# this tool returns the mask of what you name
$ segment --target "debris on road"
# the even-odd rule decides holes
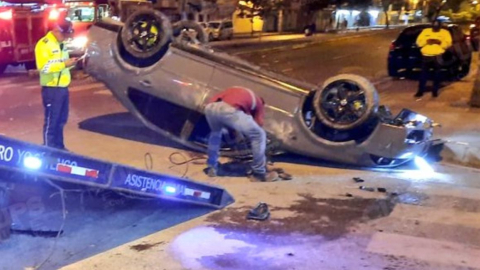
[[[357,183],[365,182],[366,181],[358,177],[354,177],[353,180]]]
[[[388,191],[384,188],[377,188],[378,193],[379,192],[385,193]]]
[[[292,175],[285,172],[283,168],[278,167],[274,167],[272,162],[267,165],[267,171],[273,171],[277,172],[281,180],[292,180],[293,178],[293,176]]]
[[[269,218],[270,214],[268,207],[268,206],[266,203],[260,202],[256,207],[250,210],[247,216],[247,219],[261,220],[261,221],[265,220]]]
[[[367,191],[374,192],[375,190],[375,189],[371,187],[361,186],[360,185],[359,189]]]

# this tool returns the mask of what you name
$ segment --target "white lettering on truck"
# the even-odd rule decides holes
[[[5,147],[4,145],[0,145],[0,160],[4,161],[9,162],[12,160],[14,153],[14,151],[12,147]]]

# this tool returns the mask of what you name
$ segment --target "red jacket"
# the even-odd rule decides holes
[[[264,120],[264,103],[263,99],[248,90],[244,88],[240,87],[231,87],[217,94],[210,99],[209,103],[220,101],[220,100],[245,113],[252,116],[257,124],[260,126],[263,126]],[[255,99],[255,106],[252,111],[253,102],[252,93]]]

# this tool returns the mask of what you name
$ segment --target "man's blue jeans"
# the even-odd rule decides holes
[[[218,165],[218,160],[223,130],[227,128],[233,129],[242,134],[250,141],[252,149],[253,158],[252,169],[255,174],[266,174],[266,158],[265,154],[266,146],[266,133],[254,120],[252,116],[246,114],[242,111],[238,110],[226,103],[222,102],[209,103],[205,108],[205,114],[211,130],[208,147],[208,159],[207,163],[209,167],[217,169]]]

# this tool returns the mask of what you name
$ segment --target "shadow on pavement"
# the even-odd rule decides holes
[[[17,181],[10,195],[10,210],[13,224],[11,237],[0,244],[1,257],[13,259],[0,261],[0,269],[24,269],[41,264],[49,256],[53,247],[53,252],[48,262],[44,264],[43,269],[57,269],[138,239],[209,213],[215,209],[161,200],[146,198],[135,198],[112,191],[86,188],[81,186],[58,184],[68,191],[65,196],[66,218],[63,222],[61,197],[57,189],[42,181],[35,182],[29,181]],[[130,249],[139,252],[143,250],[164,244],[156,243],[142,242],[130,245]],[[63,234],[57,239],[55,238],[64,221]],[[49,233],[51,237],[45,237],[45,232]],[[16,261],[12,258],[23,258]],[[38,232],[43,232],[43,236]]]
[[[192,150],[176,142],[149,129],[133,116],[131,113],[126,112],[124,113],[118,113],[101,116],[85,120],[79,123],[79,128],[84,130],[133,141],[162,146],[173,147],[178,149],[191,151]]]

